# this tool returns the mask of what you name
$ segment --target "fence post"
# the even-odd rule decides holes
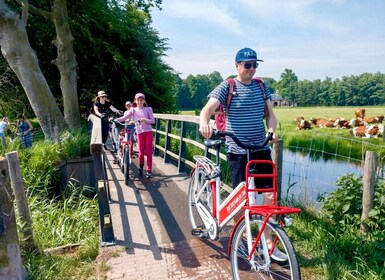
[[[282,182],[282,177],[283,157],[283,140],[279,139],[278,143],[275,143],[273,146],[274,151],[273,156],[273,162],[275,163],[277,172],[276,175],[277,198],[277,202],[280,202],[281,198]]]
[[[367,225],[365,221],[369,216],[369,212],[373,206],[374,194],[375,177],[376,165],[376,155],[374,151],[367,151],[365,158],[364,170],[363,181],[363,187],[362,208],[361,223],[360,230],[362,234],[366,234],[369,230]]]
[[[28,203],[22,178],[18,155],[16,151],[5,154],[8,164],[10,175],[10,179],[12,183],[18,212],[21,222],[26,225],[22,229],[21,236],[26,240],[25,245],[25,251],[31,252],[37,248],[35,244],[32,229],[32,225]]]
[[[171,134],[171,120],[167,120],[166,123],[166,127],[165,142],[164,159],[164,163],[168,163],[170,160],[170,156],[167,152],[171,149],[171,137],[168,135]]]
[[[7,160],[0,157],[0,279],[14,279],[19,280],[27,278],[26,272],[22,265],[16,223],[15,213],[12,198],[12,192],[8,167]]]
[[[186,137],[186,125],[187,125],[185,121],[182,121],[181,124],[181,129],[180,134],[181,132],[180,139],[179,155],[178,164],[178,171],[179,173],[183,173],[186,172],[186,165],[184,160],[181,160],[186,158],[186,144],[184,140],[184,137]]]
[[[158,146],[160,142],[160,134],[159,132],[160,128],[160,124],[161,120],[160,118],[156,118],[155,129],[155,134],[154,138],[155,142],[154,146],[154,156],[159,156],[159,150]]]

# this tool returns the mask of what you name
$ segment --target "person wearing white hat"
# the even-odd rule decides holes
[[[107,100],[107,94],[103,91],[99,91],[95,100],[93,107],[93,114],[101,118],[102,124],[102,141],[104,145],[105,149],[106,147],[106,142],[108,138],[109,128],[109,126],[108,117],[106,113],[109,111],[115,112],[119,114],[123,114],[123,112],[117,109],[108,101]]]
[[[151,124],[155,124],[155,120],[152,108],[147,106],[145,99],[145,95],[142,93],[137,93],[135,96],[135,102],[138,106],[134,108],[131,108],[129,112],[122,117],[115,119],[120,122],[121,122],[133,117],[135,122],[135,126],[137,134],[137,141],[139,152],[139,174],[142,175],[144,167],[144,157],[146,156],[147,161],[146,170],[146,177],[149,178],[153,177],[152,170],[153,137],[152,128]]]

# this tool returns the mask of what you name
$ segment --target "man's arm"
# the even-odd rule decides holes
[[[265,103],[266,109],[265,107],[266,113],[266,123],[267,131],[270,132],[274,133],[273,135],[273,139],[269,142],[274,143],[278,141],[278,137],[275,133],[276,128],[277,124],[277,120],[272,108],[271,102],[270,100],[266,100]]]
[[[213,114],[220,104],[219,100],[214,98],[210,98],[206,104],[202,109],[200,115],[200,127],[199,129],[201,133],[204,138],[210,138],[213,132],[213,128],[209,125],[211,115]]]

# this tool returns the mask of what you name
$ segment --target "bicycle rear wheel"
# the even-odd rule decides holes
[[[111,129],[109,133],[110,138],[112,142],[113,150],[114,154],[115,153],[119,150],[119,131],[115,124],[112,124],[111,127]]]
[[[210,186],[206,183],[204,170],[200,168],[196,168],[192,175],[189,186],[188,193],[188,203],[189,217],[191,225],[193,229],[200,228],[205,229],[204,224],[198,212],[196,207],[196,203],[197,199],[201,202],[211,211],[212,206],[211,201],[212,193],[211,195],[211,190]]]
[[[129,153],[129,149],[130,149],[129,145],[126,145],[124,149],[123,163],[123,167],[124,181],[127,186],[128,186],[129,182],[129,172],[131,161],[130,155]]]
[[[265,256],[262,244],[266,244],[263,234],[254,254],[254,267],[248,259],[246,222],[243,220],[236,229],[231,246],[230,258],[232,270],[233,279],[301,279],[300,269],[294,248],[287,234],[282,227],[275,223],[269,221],[266,225],[265,232],[270,230],[272,237],[272,241],[276,240],[275,247],[287,256],[286,260],[275,257],[275,259],[271,256],[270,258]],[[253,244],[258,234],[263,221],[261,218],[251,218],[250,221],[252,240]]]

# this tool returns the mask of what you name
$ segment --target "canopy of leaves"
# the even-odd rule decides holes
[[[172,70],[162,59],[167,49],[167,40],[160,38],[158,32],[151,27],[150,8],[161,4],[161,0],[145,1],[69,0],[68,5],[69,23],[74,39],[74,48],[77,62],[78,88],[81,109],[84,110],[90,106],[98,90],[105,90],[116,107],[123,110],[125,101],[132,100],[136,92],[142,92],[146,94],[148,104],[153,107],[155,112],[170,112],[175,110],[175,76]],[[27,27],[31,45],[35,50],[39,59],[39,63],[57,101],[61,104],[61,94],[59,84],[60,79],[58,69],[50,62],[56,58],[56,48],[51,43],[56,37],[53,24],[49,20],[36,15],[30,14]],[[50,1],[44,0],[29,1],[36,7],[50,11]],[[11,3],[16,7],[16,3]]]

